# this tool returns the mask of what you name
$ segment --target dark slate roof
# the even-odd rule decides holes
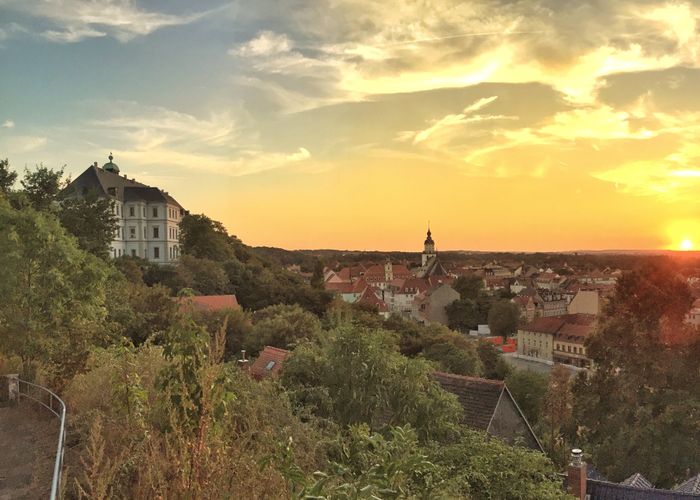
[[[168,202],[182,208],[180,204],[171,196],[158,188],[146,185],[122,175],[107,171],[94,165],[91,165],[64,189],[61,196],[81,195],[84,191],[95,190],[100,196],[108,196],[123,201]]]
[[[682,483],[674,488],[674,491],[693,494],[700,495],[700,474],[698,474],[693,477]]]
[[[675,491],[656,489],[641,489],[636,487],[614,483],[589,479],[587,482],[587,490],[590,500],[672,500],[696,498],[700,498],[700,495]]]
[[[470,427],[486,431],[491,421],[505,386],[505,382],[451,374],[442,372],[436,372],[431,375],[446,391],[456,395],[461,405],[464,409],[464,415],[463,422]]]
[[[652,483],[646,479],[643,475],[639,473],[635,473],[620,483],[620,484],[637,488],[644,489],[652,489],[653,487]]]

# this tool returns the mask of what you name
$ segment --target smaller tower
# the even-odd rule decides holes
[[[432,238],[431,233],[429,226],[428,225],[427,235],[426,239],[424,243],[424,250],[422,254],[422,267],[425,267],[430,260],[434,257],[436,257],[435,244]]]
[[[393,276],[393,267],[391,262],[387,257],[387,259],[384,266],[385,278],[385,282],[389,283],[390,282],[394,279]]]
[[[119,174],[119,167],[114,163],[113,162],[113,156],[111,152],[108,158],[109,162],[104,164],[102,168],[103,168],[103,170],[117,174]]]

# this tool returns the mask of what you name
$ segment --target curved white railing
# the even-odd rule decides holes
[[[38,403],[56,416],[60,422],[57,450],[51,487],[50,500],[56,500],[60,489],[61,477],[64,453],[65,437],[66,406],[62,399],[50,390],[42,386],[19,379],[19,398],[23,397]]]

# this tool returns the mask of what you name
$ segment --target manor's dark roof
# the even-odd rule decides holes
[[[115,199],[123,202],[134,201],[144,201],[148,203],[170,203],[183,208],[172,196],[158,188],[149,186],[123,175],[105,170],[92,164],[65,189],[61,195],[66,197],[79,196],[91,190],[96,191],[98,195]]]

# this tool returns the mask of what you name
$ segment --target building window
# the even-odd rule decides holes
[[[155,227],[153,227],[153,238],[159,238],[159,227],[157,226]]]
[[[148,258],[148,251],[146,247],[144,250],[144,258]]]
[[[143,236],[145,240],[147,237],[147,230],[145,226],[143,229]]]
[[[153,207],[152,211],[153,215],[153,217],[158,217],[158,209],[157,207]]]
[[[130,237],[131,239],[135,239],[136,237],[136,227],[132,226],[128,229],[130,229]]]
[[[135,207],[131,206],[129,208],[129,215],[132,217],[136,216],[135,215]]]
[[[134,249],[131,250],[131,255],[132,257],[136,257],[136,250]]]
[[[143,212],[143,216],[145,219],[146,215],[146,207],[144,206],[142,210]]]
[[[154,247],[153,252],[154,250],[154,257],[155,259],[159,259],[160,257],[159,247]]]

